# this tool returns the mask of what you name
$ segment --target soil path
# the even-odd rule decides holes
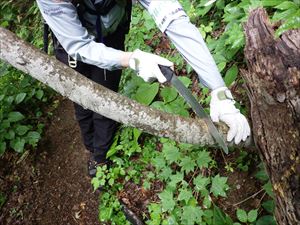
[[[98,199],[99,193],[94,193],[86,169],[87,154],[82,144],[78,125],[74,118],[73,105],[69,100],[63,100],[51,119],[51,123],[46,129],[42,140],[35,155],[31,153],[24,159],[20,160],[20,155],[17,159],[13,154],[5,158],[0,160],[0,191],[6,194],[7,201],[0,212],[0,224],[16,224],[61,225],[78,224],[91,225],[100,224],[97,220],[98,214]]]

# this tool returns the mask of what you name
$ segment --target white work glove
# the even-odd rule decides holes
[[[134,51],[129,60],[129,67],[134,70],[135,70],[139,77],[140,76],[144,81],[148,82],[152,82],[156,79],[161,83],[163,83],[167,81],[167,80],[159,68],[158,65],[168,66],[169,67],[173,67],[173,63],[166,59],[156,55],[144,52],[138,49]]]
[[[230,128],[227,135],[227,141],[231,141],[234,139],[235,144],[239,144],[241,140],[245,141],[250,134],[250,128],[247,120],[234,105],[235,102],[230,91],[227,87],[223,87],[215,89],[211,92],[210,113],[211,118],[213,122],[217,122],[222,121],[227,124]]]

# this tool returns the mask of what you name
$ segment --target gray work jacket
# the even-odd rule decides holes
[[[84,27],[79,19],[76,8],[71,1],[65,0],[37,0],[38,5],[43,17],[67,53],[73,58],[80,61],[97,66],[104,69],[113,70],[122,68],[121,63],[122,51],[111,48],[106,46],[102,43],[95,42],[95,32],[87,27]],[[198,30],[190,21],[187,15],[181,10],[177,10],[170,15],[162,15],[165,23],[163,27],[159,27],[169,38],[184,58],[192,67],[197,73],[202,84],[211,89],[215,89],[219,87],[225,86],[224,82],[210,53]],[[125,13],[125,9],[116,4],[107,15],[101,17],[101,30],[104,35],[113,32],[118,24],[122,22]],[[83,18],[91,24],[95,25],[96,16],[85,13]],[[137,0],[148,12],[152,0]],[[164,0],[164,2],[169,1],[179,3],[174,0]],[[87,5],[92,0],[85,0]],[[160,0],[153,0],[157,3]],[[153,11],[149,14],[153,15]]]

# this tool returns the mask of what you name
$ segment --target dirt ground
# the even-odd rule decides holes
[[[12,154],[5,154],[5,158],[0,159],[0,192],[5,193],[7,201],[0,212],[0,224],[14,225],[21,224],[39,225],[56,224],[61,225],[82,224],[86,225],[91,224],[99,224],[97,220],[98,214],[98,199],[99,193],[94,193],[87,173],[86,164],[87,154],[81,142],[79,128],[74,118],[73,107],[71,102],[67,100],[63,100],[56,111],[50,124],[46,127],[44,136],[35,153],[25,154],[20,159],[20,155]]]

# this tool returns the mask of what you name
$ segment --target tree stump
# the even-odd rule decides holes
[[[244,27],[246,38],[245,56],[248,64],[248,70],[243,70],[242,75],[245,80],[246,85],[251,104],[251,115],[253,127],[253,134],[256,146],[260,153],[264,162],[273,187],[276,202],[275,217],[279,225],[293,225],[300,224],[300,125],[300,30],[293,30],[286,32],[279,38],[275,40],[274,33],[274,28],[268,19],[267,12],[263,9],[256,9],[251,12],[248,20]]]

